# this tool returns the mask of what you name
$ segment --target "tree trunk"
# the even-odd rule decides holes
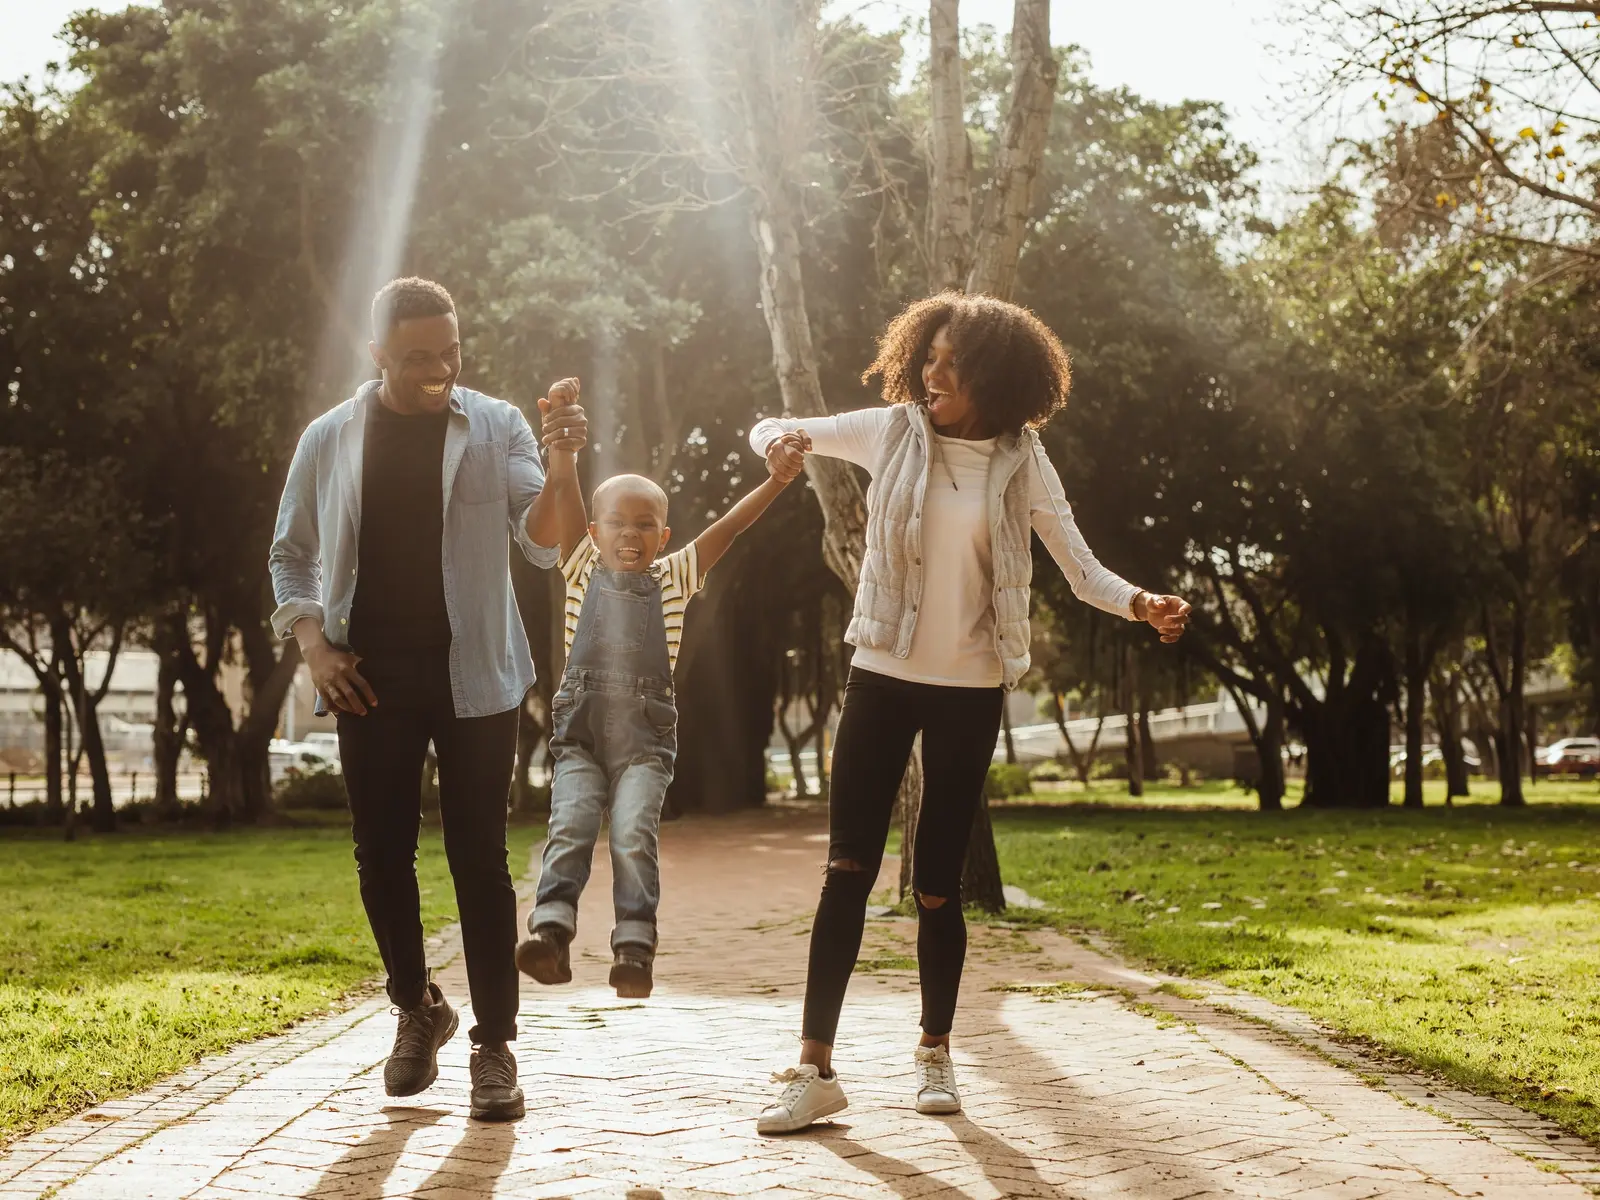
[[[1141,745],[1141,732],[1138,717],[1141,708],[1138,689],[1138,660],[1130,642],[1122,648],[1124,663],[1122,683],[1125,718],[1125,745],[1124,754],[1127,773],[1127,792],[1130,797],[1142,797],[1144,793],[1144,757]]]
[[[921,740],[919,735],[898,792],[896,804],[900,816],[902,831],[902,845],[899,878],[899,895],[903,899],[910,894],[913,886],[914,852],[922,792]]]
[[[44,699],[44,749],[46,780],[46,819],[52,824],[59,823],[64,818],[63,771],[62,765],[64,726],[59,651],[53,649],[47,675],[38,676]]]
[[[1260,735],[1257,741],[1257,750],[1260,761],[1260,773],[1257,787],[1259,808],[1263,811],[1282,811],[1286,788],[1282,753],[1284,741],[1285,714],[1282,698],[1274,692],[1266,700],[1266,717],[1260,728]]]
[[[1511,656],[1509,678],[1500,703],[1500,728],[1497,740],[1497,755],[1501,788],[1501,805],[1522,806],[1526,804],[1521,774],[1527,631],[1523,605],[1514,602],[1512,606]]]
[[[1036,184],[1048,137],[1059,72],[1050,39],[1050,0],[1016,0],[1011,40],[1012,88],[1008,116],[997,151],[994,184],[989,191],[978,232],[966,291],[1009,299],[1014,289],[1020,255],[1032,214]]]
[[[248,712],[234,733],[236,767],[239,773],[238,790],[241,817],[248,823],[260,823],[272,819],[273,807],[268,748],[277,728],[284,703],[302,660],[298,643],[293,638],[282,640],[272,638],[265,627],[258,624],[240,634],[249,668],[250,691]]]
[[[547,735],[541,717],[532,710],[541,703],[537,692],[531,691],[524,701],[519,717],[517,743],[517,757],[512,787],[512,809],[521,815],[537,815],[541,810],[540,798],[532,777],[533,762]]]
[[[248,824],[270,823],[274,810],[268,742],[244,737],[240,730],[236,735],[235,762],[239,777],[240,814],[243,821]]]
[[[1361,648],[1348,679],[1340,679],[1338,669],[1331,674],[1327,695],[1318,703],[1302,704],[1298,719],[1306,740],[1308,758],[1305,804],[1317,808],[1381,808],[1389,804],[1389,712],[1384,678],[1387,652],[1374,641]]]
[[[1434,673],[1430,683],[1434,713],[1446,775],[1446,800],[1468,796],[1470,788],[1465,758],[1462,747],[1462,734],[1460,715],[1459,685],[1456,671]]]
[[[973,245],[973,220],[970,176],[971,151],[963,99],[964,69],[961,61],[958,0],[930,0],[929,128],[931,179],[929,202],[929,275],[934,291],[962,287],[970,268]]]
[[[1540,775],[1540,764],[1538,758],[1538,745],[1540,733],[1539,706],[1528,703],[1525,707],[1524,721],[1525,727],[1526,756],[1528,767],[1528,775],[1530,782],[1536,784]]]
[[[84,676],[82,654],[88,645],[79,646],[75,640],[71,621],[64,615],[52,621],[52,643],[64,647],[61,664],[78,729],[79,753],[88,759],[91,777],[91,827],[95,832],[106,833],[115,832],[117,823],[103,741],[98,724],[97,702],[105,693],[115,662],[119,636],[110,653],[102,686],[91,694]],[[75,771],[72,785],[75,791]]]
[[[990,814],[986,803],[980,803],[976,810],[963,873],[960,902],[972,904],[990,913],[1003,912],[1006,906],[1002,877],[995,844]]]
[[[75,736],[76,722],[69,707],[66,714],[64,745],[66,786],[66,801],[63,826],[64,838],[68,841],[76,840],[78,818],[77,797],[77,777],[81,752],[75,747]]]
[[[205,805],[210,822],[215,828],[225,829],[242,814],[243,802],[233,715],[207,664],[202,666],[186,636],[184,643],[177,648],[177,668],[184,687],[189,722],[194,731],[199,751],[206,764]]]
[[[1286,790],[1282,757],[1284,734],[1284,705],[1281,695],[1275,690],[1269,691],[1264,700],[1266,709],[1265,720],[1259,724],[1248,702],[1251,694],[1245,690],[1241,676],[1218,667],[1218,674],[1235,703],[1258,757],[1258,777],[1256,785],[1259,809],[1263,811],[1281,811]]]
[[[758,806],[765,802],[766,749],[774,727],[774,697],[777,692],[775,623],[738,599],[739,580],[752,569],[748,559],[764,550],[761,542],[739,539],[687,613],[681,654],[676,673],[678,694],[697,697],[696,704],[682,706],[679,717],[677,768],[667,799],[672,812],[728,812]]]
[[[800,417],[829,415],[821,389],[819,362],[813,342],[802,275],[802,250],[787,178],[777,164],[760,179],[752,214],[752,230],[761,266],[760,289],[763,313],[769,332],[775,369],[785,412]],[[852,594],[857,586],[865,547],[866,500],[852,467],[844,461],[807,455],[806,469],[824,516],[824,558]],[[769,159],[773,150],[756,151],[761,160]],[[754,139],[768,130],[750,130]]]
[[[565,583],[559,571],[536,568],[519,554],[513,554],[511,571],[517,605],[528,637],[535,668],[535,683],[519,723],[517,776],[514,784],[515,808],[520,812],[540,812],[543,803],[533,790],[531,773],[534,759],[548,746],[550,705],[562,675],[565,631]]]
[[[1423,650],[1421,634],[1412,627],[1405,630],[1405,713],[1404,807],[1422,807],[1424,803],[1422,753],[1427,667]]]
[[[186,725],[177,718],[174,702],[178,677],[177,652],[169,637],[158,631],[155,648],[158,655],[158,669],[153,742],[153,763],[155,774],[155,808],[158,814],[171,815],[179,811],[181,804],[178,794],[177,779]]]
[[[1146,705],[1141,704],[1139,714],[1139,730],[1143,777],[1146,782],[1159,781],[1162,777],[1162,770],[1150,727],[1150,711]]]
[[[1010,765],[1015,765],[1017,761],[1009,702],[1004,702],[1002,708],[1002,727],[1006,761]]]
[[[804,775],[801,759],[804,743],[803,739],[798,735],[791,733],[785,722],[780,722],[780,732],[789,751],[793,793],[796,798],[804,798],[810,795],[808,783]]]
[[[1090,785],[1090,778],[1094,757],[1097,751],[1106,717],[1102,711],[1098,716],[1095,733],[1086,752],[1080,754],[1069,732],[1067,707],[1062,693],[1054,692],[1053,697],[1054,718],[1081,784],[1087,792]]]
[[[1499,762],[1498,735],[1495,729],[1487,725],[1475,724],[1468,728],[1467,736],[1479,756],[1483,775],[1499,780]]]

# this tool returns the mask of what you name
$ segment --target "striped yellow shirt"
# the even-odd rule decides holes
[[[681,642],[685,611],[688,603],[702,587],[695,542],[690,542],[685,548],[655,562],[650,569],[660,583],[666,637],[670,666],[675,669]],[[589,535],[585,535],[560,568],[566,583],[565,614],[565,649],[570,657],[587,588],[600,559],[598,551]]]

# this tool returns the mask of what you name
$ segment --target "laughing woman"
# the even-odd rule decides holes
[[[830,1059],[845,994],[859,952],[867,901],[880,867],[896,795],[917,734],[921,732],[924,793],[913,853],[913,886],[917,913],[922,1035],[915,1053],[918,1112],[948,1114],[961,1109],[948,1047],[966,949],[960,882],[968,839],[998,735],[1003,698],[1029,667],[1030,530],[1038,533],[1078,598],[1106,611],[1154,626],[1164,642],[1175,642],[1184,630],[1190,607],[1176,596],[1151,596],[1099,564],[1077,529],[1059,479],[1034,432],[1065,404],[1070,382],[1068,357],[1054,334],[1028,310],[992,298],[948,293],[913,304],[890,323],[864,380],[881,375],[886,405],[819,419],[764,419],[751,432],[752,448],[770,457],[799,458],[798,432],[814,453],[847,460],[871,472],[866,556],[846,640],[856,647],[836,737],[832,770],[829,859],[811,938],[800,1065],[775,1078],[785,1089],[757,1120],[760,1133],[794,1132],[847,1106]]]

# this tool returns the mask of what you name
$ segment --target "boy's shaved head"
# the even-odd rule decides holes
[[[646,499],[655,506],[662,521],[665,522],[668,509],[668,497],[663,488],[651,479],[635,474],[624,474],[609,478],[598,485],[593,493],[592,510],[597,517],[606,510],[607,505],[625,496]]]

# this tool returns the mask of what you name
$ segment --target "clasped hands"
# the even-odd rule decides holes
[[[579,402],[581,383],[577,377],[567,377],[553,384],[545,397],[538,399],[538,406],[541,416],[542,444],[551,452],[575,453],[587,445],[587,417]]]

